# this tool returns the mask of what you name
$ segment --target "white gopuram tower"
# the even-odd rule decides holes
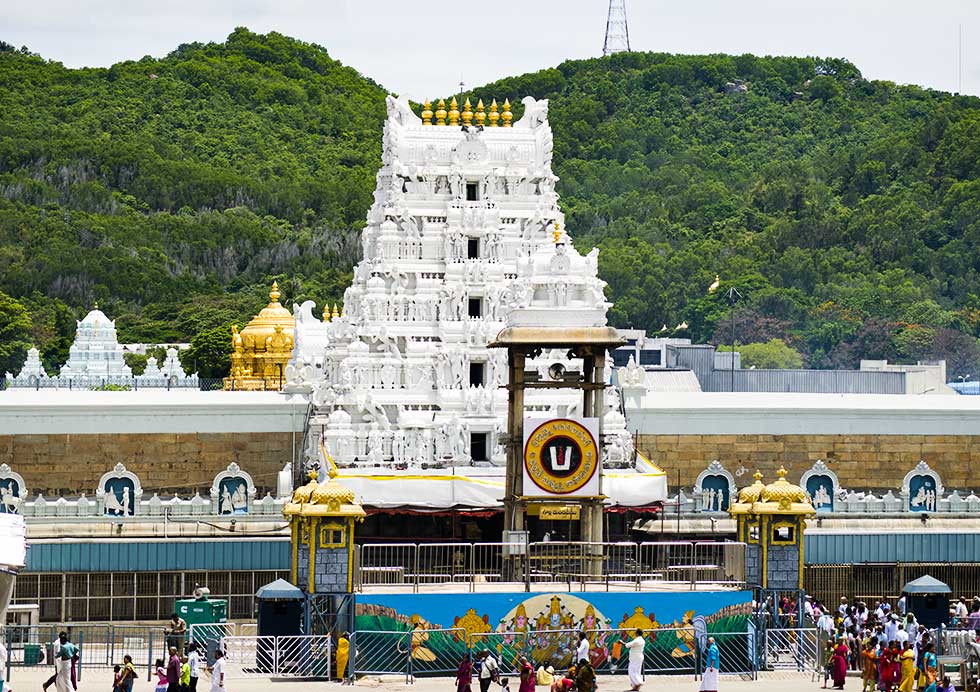
[[[104,382],[110,384],[128,384],[132,377],[131,370],[124,360],[123,347],[118,343],[114,321],[109,319],[96,305],[81,321],[77,321],[76,336],[70,348],[68,361],[60,370],[60,380],[65,381],[72,380],[78,384],[89,385]]]
[[[553,144],[547,102],[525,97],[523,118],[513,123],[509,103],[458,107],[439,103],[434,113],[427,102],[420,119],[405,100],[388,96],[381,168],[362,239],[363,259],[355,268],[353,282],[345,293],[342,313],[325,322],[314,316],[312,302],[294,307],[296,334],[293,357],[286,369],[285,394],[308,396],[315,409],[307,451],[308,460],[331,458],[368,505],[416,504],[420,506],[499,505],[506,454],[501,440],[506,422],[506,352],[486,347],[504,327],[511,310],[547,303],[550,309],[530,311],[543,325],[577,327],[605,321],[604,282],[597,277],[597,249],[582,257],[566,238],[551,165]],[[632,460],[630,439],[616,396],[608,396],[605,441],[607,466],[627,467]],[[580,396],[555,388],[541,392],[527,402],[528,415],[575,415]],[[543,379],[556,361],[575,368],[562,353],[545,353],[535,362]],[[370,476],[389,476],[402,470],[405,481],[371,484]],[[433,478],[415,492],[408,481],[428,474]],[[543,252],[553,253],[561,249],[551,264],[532,261]],[[466,484],[467,475],[502,481]],[[553,266],[553,278],[541,275]]]

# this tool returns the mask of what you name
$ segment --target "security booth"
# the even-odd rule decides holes
[[[949,606],[951,590],[948,585],[928,575],[909,582],[903,587],[902,592],[906,599],[906,610],[913,613],[919,623],[930,629],[949,624]]]
[[[304,605],[305,596],[299,588],[283,579],[279,579],[263,586],[256,592],[257,628],[258,637],[303,635]]]
[[[256,643],[256,661],[258,672],[269,674],[275,672],[273,668],[275,660],[275,637],[286,636],[295,636],[304,634],[305,605],[306,597],[302,590],[282,578],[261,587],[256,593],[257,634],[259,638]]]

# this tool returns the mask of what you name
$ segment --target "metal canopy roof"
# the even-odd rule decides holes
[[[268,584],[264,585],[257,590],[255,597],[261,600],[302,600],[305,598],[303,592],[296,586],[280,578]]]
[[[929,575],[924,576],[909,582],[902,589],[903,593],[914,594],[947,594],[952,593],[951,587]]]

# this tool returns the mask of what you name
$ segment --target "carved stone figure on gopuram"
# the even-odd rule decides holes
[[[506,423],[506,350],[486,347],[507,325],[585,327],[606,325],[605,283],[597,275],[597,249],[582,256],[565,233],[552,166],[553,142],[546,101],[524,98],[522,117],[515,120],[509,101],[425,104],[419,117],[406,100],[388,96],[381,169],[362,237],[363,258],[355,267],[352,285],[346,289],[342,310],[321,321],[310,303],[294,306],[296,345],[286,375],[286,395],[307,396],[314,406],[307,451],[308,460],[331,458],[339,468],[438,469],[454,467],[503,467],[505,455],[501,437]],[[566,390],[538,390],[528,398],[526,410],[540,416],[580,414],[577,395]],[[614,395],[608,393],[604,443],[617,450],[617,460],[632,459],[632,443]],[[545,352],[531,363],[547,381],[549,366],[560,361],[570,370],[581,370],[564,352]]]

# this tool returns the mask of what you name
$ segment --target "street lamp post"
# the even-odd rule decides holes
[[[730,307],[731,331],[730,372],[730,382],[731,392],[734,392],[735,386],[735,360],[734,356],[735,352],[734,348],[735,344],[735,315],[734,311],[736,303],[743,297],[736,287],[734,285],[725,293]]]

